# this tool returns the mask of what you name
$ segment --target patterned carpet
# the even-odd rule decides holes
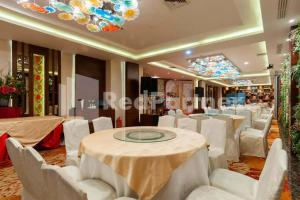
[[[10,163],[5,163],[0,166],[0,200],[21,200],[20,196],[22,188],[20,181],[18,179],[13,167],[12,167]],[[260,174],[264,165],[265,159],[255,157],[245,156],[241,156],[240,162],[230,163],[229,168],[234,171],[241,173],[256,179],[259,179]],[[47,162],[47,163],[62,166],[64,165],[65,157],[65,151],[64,147],[62,147],[57,149],[48,151],[42,151],[40,152]],[[272,124],[271,131],[268,137],[269,146],[272,144],[273,140],[279,137],[279,131],[276,120]],[[287,180],[282,194],[281,200],[291,200],[291,196],[288,185]]]

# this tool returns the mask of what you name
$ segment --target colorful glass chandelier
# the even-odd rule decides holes
[[[235,79],[240,76],[240,70],[228,59],[223,55],[221,54],[219,55],[210,56],[204,57],[194,58],[187,61],[192,64],[188,67],[189,70],[197,73],[204,76],[212,78],[221,79]]]
[[[35,2],[35,0],[18,0],[17,3],[21,5],[25,8],[39,13],[46,14],[53,14],[57,13],[58,18],[62,20],[69,21],[73,20],[81,25],[85,25],[88,30],[92,32],[114,32],[122,29],[126,21],[131,21],[136,19],[139,15],[138,0],[65,0],[48,0],[46,5],[40,5]]]

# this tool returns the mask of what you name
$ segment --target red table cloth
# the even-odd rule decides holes
[[[0,118],[16,118],[21,117],[22,109],[17,107],[0,107]]]

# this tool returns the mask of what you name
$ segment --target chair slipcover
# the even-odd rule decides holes
[[[175,127],[175,118],[174,116],[166,115],[164,116],[160,116],[159,119],[158,123],[158,127]]]
[[[31,199],[36,200],[45,199],[45,194],[49,193],[48,192],[48,188],[45,182],[43,174],[41,170],[42,165],[46,164],[44,160],[38,152],[31,147],[27,148],[24,148],[23,150],[24,162],[24,168],[27,170],[26,175],[27,175],[25,184],[26,186],[24,192],[24,199],[33,200]]]
[[[191,114],[188,116],[192,119],[198,120],[197,121],[197,132],[199,132],[200,134],[201,130],[201,126],[202,120],[210,119],[208,118],[210,117],[203,115],[205,114]]]
[[[180,118],[182,119],[178,119],[177,124],[177,128],[179,128],[193,131],[197,132],[197,120],[196,120],[189,118]]]
[[[267,142],[267,136],[269,132],[272,121],[272,120],[271,116],[268,120],[268,121],[263,130],[252,129],[252,128],[246,130],[241,132],[240,139],[240,150],[242,155],[254,156],[261,157],[265,158],[267,154],[268,149]]]
[[[109,129],[113,129],[113,125],[112,120],[110,117],[101,117],[97,118],[92,120],[92,121],[94,129],[94,132],[98,132],[100,131]]]
[[[63,168],[56,166],[47,165],[45,161],[37,151],[31,147],[23,148],[15,139],[11,138],[7,140],[7,147],[17,173],[23,185],[22,199],[25,200],[77,200],[111,200],[115,199],[116,195],[113,189],[107,184],[99,180],[88,179],[86,180],[81,180],[80,171],[76,166],[68,166]]]
[[[183,114],[183,111],[180,109],[176,109],[176,114]]]
[[[226,109],[222,111],[223,114],[234,115],[235,115],[235,110],[230,109]]]
[[[263,130],[267,123],[268,123],[268,119],[273,117],[271,116],[273,115],[269,115],[263,116],[261,114],[260,118],[257,118],[257,119],[253,121],[253,128],[261,130]]]
[[[7,150],[15,169],[18,176],[23,186],[22,197],[23,200],[39,200],[41,196],[41,194],[45,191],[43,187],[43,185],[37,185],[37,191],[36,192],[34,187],[36,183],[33,183],[34,185],[31,185],[31,182],[35,180],[34,175],[35,174],[30,175],[31,172],[35,173],[34,169],[31,168],[31,164],[30,163],[27,167],[26,164],[27,159],[24,154],[24,149],[22,146],[16,139],[12,138],[8,138],[6,141]],[[37,182],[40,183],[40,177],[35,177],[37,178]]]
[[[48,189],[47,200],[107,200],[112,200],[116,198],[116,194],[112,187],[105,183],[100,180],[94,179],[78,180],[74,180],[64,169],[57,166],[53,166],[45,164],[43,165],[41,170],[45,178],[45,183]]]
[[[207,186],[202,186],[200,187],[199,187],[193,191],[192,192],[186,199],[187,200],[245,200],[239,197],[222,190],[215,187]]]
[[[245,119],[242,123],[240,127],[241,130],[246,130],[244,129],[252,127],[252,112],[249,110],[238,110],[237,113],[237,115],[244,116],[245,118]]]
[[[208,119],[202,121],[201,133],[206,139],[209,145],[209,154],[211,169],[223,168],[227,169],[229,167],[228,166],[225,153],[226,137],[226,122],[216,119]]]
[[[270,156],[270,161],[267,166],[264,167],[263,172],[265,168],[266,170],[263,174],[265,175],[259,179],[258,189],[257,191],[256,200],[275,200],[280,199],[281,193],[283,189],[284,182],[287,172],[288,162],[287,155],[286,151],[282,150],[280,150],[273,154],[271,158]]]
[[[215,109],[209,108],[207,111],[208,114],[220,114],[221,111],[217,109]]]
[[[233,123],[233,119],[229,116],[225,115],[218,115],[213,117],[216,119],[222,120],[226,122],[226,140],[225,153],[227,160],[238,162],[239,160],[240,153],[239,146],[239,131],[237,131],[235,132]]]
[[[64,173],[60,167],[44,164],[40,170],[41,170],[44,176],[45,182],[44,184],[47,185],[48,191],[43,199],[48,200],[80,200],[88,200],[87,195],[78,185],[75,180],[74,180],[66,174]]]
[[[278,138],[274,140],[270,149],[268,153],[268,155],[266,159],[264,167],[260,175],[260,179],[264,179],[266,175],[266,173],[271,169],[267,169],[272,166],[272,161],[271,159],[277,156],[275,155],[278,155],[278,151],[282,149],[283,145],[282,144],[282,140],[279,138]]]
[[[286,152],[282,150],[282,143],[280,139],[275,140],[272,146],[261,175],[259,181],[245,175],[232,171],[228,170],[220,169],[215,170],[210,177],[211,185],[225,191],[245,199],[250,200],[266,200],[264,199],[272,200],[279,199],[281,191],[283,185],[282,185],[286,171],[287,165]]]
[[[85,120],[76,119],[63,123],[64,129],[64,134],[65,138],[66,154],[67,154],[66,163],[68,165],[78,165],[78,151],[80,143],[80,142],[84,136],[86,136],[90,134],[88,122],[89,121]]]
[[[177,113],[173,110],[169,110],[168,113],[168,115],[175,116],[176,114]]]

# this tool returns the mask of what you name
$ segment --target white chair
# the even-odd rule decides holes
[[[78,165],[78,151],[80,143],[83,137],[84,137],[90,134],[89,125],[88,126],[88,121],[86,120],[75,119],[64,123],[63,125],[64,129],[65,142],[66,150],[66,165]]]
[[[217,115],[215,114],[219,114],[222,112],[220,110],[216,109],[209,108],[207,111],[208,114]]]
[[[168,113],[168,115],[175,116],[176,114],[177,113],[173,110],[169,110]]]
[[[196,132],[197,132],[197,120],[189,118],[181,118],[177,120],[177,128],[189,130]]]
[[[213,118],[225,121],[226,123],[226,140],[225,153],[227,160],[238,162],[239,160],[240,153],[239,146],[239,139],[240,134],[239,131],[237,131],[235,132],[233,123],[233,119],[230,116],[226,115],[216,115],[218,116],[214,116]]]
[[[244,175],[231,171],[222,169],[218,169],[214,171],[210,177],[211,185],[213,186],[208,186],[200,187],[192,192],[187,199],[190,200],[200,200],[204,199],[217,200],[231,199],[258,200],[276,200],[280,199],[281,192],[283,187],[284,180],[287,172],[287,153],[281,149],[281,141],[280,141],[273,144],[261,175],[259,181]]]
[[[224,114],[231,115],[235,115],[235,110],[230,109],[226,109],[221,112]]]
[[[45,194],[47,194],[49,189],[45,183],[43,174],[41,172],[41,167],[46,164],[45,160],[40,156],[40,154],[30,147],[28,148],[23,148],[19,142],[13,138],[10,138],[6,141],[8,152],[18,175],[22,183],[23,187],[22,196],[22,200],[34,200],[47,199]],[[71,175],[74,171],[74,166],[63,167],[62,169],[67,171]],[[76,174],[72,177],[76,177]]]
[[[8,138],[6,141],[6,145],[9,156],[12,162],[16,172],[23,186],[23,190],[21,196],[22,196],[22,200],[38,200],[39,194],[35,197],[32,196],[36,193],[34,189],[30,185],[30,180],[28,174],[28,172],[32,169],[30,168],[26,169],[24,162],[23,148],[22,146],[16,139],[12,138]],[[38,186],[37,190],[39,190],[41,186]],[[38,179],[37,182],[39,181]]]
[[[176,109],[176,114],[183,114],[183,111],[180,109]]]
[[[198,120],[197,121],[197,132],[201,133],[201,126],[202,120],[210,119],[208,118],[210,117],[203,115],[205,114],[191,114],[188,116],[192,119]]]
[[[174,129],[175,125],[175,118],[174,116],[166,115],[164,116],[160,116],[159,119],[158,123],[158,127],[173,127]]]
[[[249,128],[244,131],[241,132],[240,139],[240,150],[242,155],[255,156],[265,158],[267,154],[268,149],[267,142],[267,136],[269,132],[272,121],[272,117],[269,117],[268,121],[263,130],[253,129],[254,128]]]
[[[116,198],[116,194],[113,188],[109,185],[100,180],[97,179],[75,180],[70,176],[66,172],[66,171],[57,166],[45,165],[41,168],[45,178],[45,181],[48,187],[48,194],[46,194],[51,196],[50,200],[92,200],[112,200]],[[78,168],[78,173],[80,173],[79,170]]]
[[[80,174],[80,169],[74,166],[71,166],[71,170],[68,168],[63,168],[56,166],[47,165],[43,159],[38,152],[31,147],[29,147],[24,149],[24,157],[27,161],[31,163],[34,170],[35,177],[39,177],[40,182],[35,184],[40,184],[45,187],[46,191],[40,199],[57,200],[104,200],[113,199],[116,197],[116,193],[112,187],[100,180],[92,179],[88,179],[82,180]],[[35,189],[38,188],[35,186],[31,186]],[[33,182],[36,181],[34,177]]]
[[[98,132],[100,131],[109,129],[113,129],[113,125],[112,120],[110,117],[101,117],[97,118],[92,120],[92,121],[94,129],[94,132]]]
[[[243,130],[248,129],[246,128],[251,128],[252,126],[252,112],[249,110],[238,110],[237,113],[237,115],[244,116],[245,118],[245,119],[240,126],[240,129]]]
[[[208,154],[209,156],[211,169],[223,168],[227,169],[229,167],[228,166],[225,153],[226,135],[226,122],[216,119],[208,119],[202,121],[201,132],[201,133],[206,139],[209,145],[209,150]]]
[[[253,128],[261,130],[263,130],[267,123],[268,123],[268,119],[271,118],[272,118],[272,114],[261,114],[259,118],[255,119],[253,122]]]

